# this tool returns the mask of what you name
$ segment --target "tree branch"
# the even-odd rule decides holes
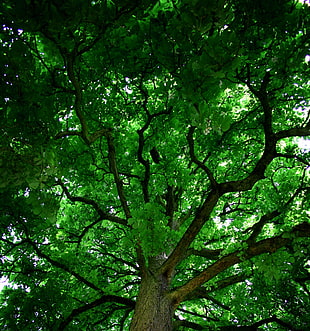
[[[67,265],[57,261],[53,259],[41,251],[33,241],[28,238],[28,243],[31,245],[38,256],[46,260],[51,264],[56,267],[61,269],[67,272],[86,285],[90,288],[94,289],[94,290],[99,292],[103,292],[103,290],[98,287],[94,284],[86,279],[82,276],[69,268]]]
[[[128,226],[127,222],[125,219],[112,215],[109,214],[103,211],[102,209],[96,201],[85,197],[82,197],[72,196],[69,191],[64,184],[60,179],[57,179],[56,183],[61,186],[66,196],[70,201],[75,202],[81,202],[88,205],[91,205],[99,215],[102,219],[111,220],[109,221],[123,225]]]
[[[247,67],[247,78],[244,82],[245,82],[249,89],[258,99],[263,109],[264,115],[264,120],[263,124],[265,140],[263,153],[252,172],[245,178],[240,180],[223,183],[219,184],[220,188],[219,187],[220,191],[224,193],[250,190],[257,181],[264,178],[264,173],[268,166],[271,162],[277,155],[276,150],[276,144],[279,139],[278,136],[273,133],[272,126],[272,109],[269,104],[267,89],[268,83],[269,85],[271,75],[270,72],[266,72],[262,82],[259,90],[254,89],[254,88],[251,84],[251,80],[249,67]],[[238,78],[242,81],[240,77]]]
[[[86,120],[82,112],[82,91],[79,80],[75,77],[74,70],[74,65],[76,50],[74,47],[74,49],[71,53],[67,53],[66,59],[67,63],[67,70],[68,76],[74,87],[75,91],[75,111],[82,127],[81,136],[87,144],[89,144],[88,135],[88,128]]]
[[[66,131],[60,132],[54,137],[57,139],[68,136],[80,136],[84,140],[87,145],[91,145],[94,142],[99,138],[103,136],[107,136],[110,130],[106,128],[99,129],[92,134],[89,134],[89,130],[88,127],[87,122],[83,114],[82,107],[82,88],[80,84],[79,79],[75,76],[74,71],[74,62],[77,55],[77,44],[71,53],[67,52],[64,48],[59,48],[64,57],[66,64],[68,76],[74,88],[74,93],[75,97],[74,108],[77,116],[81,125],[81,132],[71,131]]]
[[[265,224],[269,221],[282,214],[283,211],[285,207],[292,203],[292,202],[302,190],[309,190],[309,188],[303,188],[299,187],[294,193],[286,203],[282,206],[281,211],[277,210],[275,210],[262,216],[261,219],[250,228],[245,231],[251,230],[253,232],[252,233],[246,242],[249,244],[253,243],[256,239],[262,230]]]
[[[310,136],[310,126],[307,126],[303,127],[297,127],[285,130],[280,131],[275,134],[275,137],[277,141],[284,138],[293,137],[297,137]]]
[[[272,110],[268,102],[266,89],[270,79],[270,74],[266,73],[260,89],[258,92],[248,83],[250,89],[259,99],[263,107],[265,119],[264,122],[265,144],[263,153],[252,172],[245,178],[241,180],[226,182],[215,185],[216,182],[212,183],[217,187],[211,191],[202,208],[191,224],[162,268],[165,273],[168,269],[172,270],[176,265],[181,260],[183,256],[182,252],[187,249],[195,237],[198,233],[220,197],[224,194],[230,192],[237,192],[250,190],[257,181],[264,178],[265,171],[273,159],[277,156],[276,147],[276,142],[286,136],[301,135],[305,135],[306,131],[310,136],[310,128],[308,128],[285,130],[273,135],[272,128]],[[191,128],[188,135],[188,139],[191,151],[193,154],[193,140],[192,136],[195,129]],[[193,157],[195,161],[195,155],[190,156]]]
[[[185,252],[206,221],[220,197],[224,194],[230,192],[237,192],[250,190],[256,182],[265,177],[264,174],[268,166],[277,155],[276,148],[276,144],[279,139],[282,139],[283,135],[281,134],[273,134],[267,129],[265,133],[265,146],[263,154],[250,174],[244,179],[217,184],[217,189],[213,189],[205,201],[203,207],[199,210],[197,215],[191,224],[162,268],[162,272],[172,272],[173,268],[182,260]],[[294,134],[302,132],[304,133],[304,130],[293,130]],[[292,131],[290,130],[285,130],[286,133]],[[308,129],[309,133],[310,136],[310,129]]]
[[[190,293],[185,297],[183,301],[189,301],[201,298],[208,298],[210,293],[214,292],[218,290],[222,289],[237,283],[242,282],[248,278],[250,277],[244,274],[240,274],[242,275],[235,275],[227,277],[218,281],[212,286],[207,288],[202,286],[201,286],[194,291]]]
[[[303,158],[297,155],[286,154],[282,153],[277,153],[276,157],[281,157],[289,159],[295,159],[304,164],[308,166],[310,166],[310,162],[307,161]]]
[[[127,219],[131,218],[131,214],[128,205],[124,192],[123,185],[118,172],[116,160],[116,155],[115,146],[114,146],[112,134],[109,132],[110,133],[106,135],[108,146],[108,157],[111,171],[112,171],[114,177],[114,181],[116,185],[118,193],[119,199],[120,197],[121,204]]]
[[[183,301],[187,295],[195,290],[200,286],[214,277],[223,271],[234,265],[249,259],[255,256],[265,253],[272,253],[276,251],[280,248],[291,243],[291,236],[302,237],[310,237],[310,224],[305,222],[294,227],[291,232],[288,233],[290,238],[283,236],[279,236],[262,240],[256,243],[251,244],[243,252],[237,251],[223,257],[207,268],[197,276],[193,278],[184,285],[172,292],[171,295],[177,304]]]
[[[234,181],[226,182],[219,184],[219,189],[222,194],[230,192],[237,192],[250,190],[258,180],[265,178],[264,174],[268,166],[271,162],[277,155],[276,150],[276,144],[277,140],[276,140],[273,135],[265,146],[264,151],[261,157],[252,171],[246,178],[240,180]]]
[[[283,321],[275,316],[271,316],[273,317],[263,319],[257,322],[247,326],[227,326],[219,327],[218,329],[222,331],[246,331],[261,330],[257,328],[265,324],[273,323],[273,322],[292,331],[302,331],[302,329],[299,329],[294,327],[290,324],[286,322]]]
[[[220,196],[219,192],[216,190],[212,190],[209,194],[203,205],[197,213],[196,217],[194,219],[187,229],[183,236],[178,243],[175,248],[161,268],[161,272],[167,274],[168,278],[171,276],[175,267],[184,257],[190,245],[193,241],[207,220],[210,215]]]
[[[94,308],[104,303],[111,302],[113,302],[121,304],[125,306],[125,308],[129,307],[131,310],[135,308],[135,303],[133,300],[113,295],[105,295],[97,299],[78,308],[74,309],[68,317],[60,323],[59,328],[58,326],[58,331],[63,331],[69,324],[73,319],[82,313],[89,310]]]
[[[69,136],[80,136],[80,137],[82,136],[81,132],[77,131],[62,131],[58,133],[57,133],[54,138],[54,139],[58,139]]]
[[[180,320],[180,319],[178,320],[173,322],[173,330],[179,330],[180,327],[186,327],[187,329],[198,330],[205,330],[205,328],[200,325],[196,323],[185,320]]]
[[[192,255],[204,257],[207,259],[212,260],[216,260],[220,255],[223,250],[221,249],[207,249],[205,248],[198,250],[191,248],[188,251],[188,255]]]
[[[206,173],[210,181],[211,185],[212,188],[216,188],[218,184],[217,183],[211,171],[203,162],[199,161],[195,154],[194,145],[194,141],[193,134],[194,136],[195,127],[193,126],[191,126],[187,135],[187,139],[189,147],[189,151],[192,162],[193,162],[201,169]]]
[[[210,288],[209,287],[207,293],[212,292],[225,288],[234,284],[242,282],[247,279],[249,278],[249,276],[245,274],[244,274],[237,275],[239,274],[231,276],[225,278],[218,281]]]
[[[144,166],[145,170],[144,177],[141,183],[142,185],[142,190],[145,204],[146,203],[150,201],[150,199],[148,190],[148,186],[151,174],[150,169],[150,164],[149,160],[145,159],[143,156],[144,143],[145,143],[144,133],[149,127],[151,123],[154,118],[165,114],[169,114],[169,111],[164,111],[153,114],[150,114],[147,108],[147,100],[148,96],[146,91],[144,91],[140,86],[141,91],[145,95],[145,99],[142,105],[147,115],[147,120],[145,124],[143,125],[141,129],[137,130],[137,131],[139,138],[139,142],[137,154],[138,158],[138,161]]]

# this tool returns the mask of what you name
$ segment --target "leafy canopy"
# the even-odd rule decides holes
[[[309,301],[309,151],[302,147],[302,142],[310,136],[309,89],[309,6],[299,1],[197,0],[127,1],[43,0],[20,0],[15,2],[4,0],[1,4],[1,116],[0,178],[1,274],[9,283],[1,292],[2,307],[0,315],[1,330],[128,330],[142,277],[149,272],[168,276],[168,293],[175,301],[174,326],[176,330],[232,330],[239,325],[254,328],[264,325],[268,330],[305,329],[310,326]]]

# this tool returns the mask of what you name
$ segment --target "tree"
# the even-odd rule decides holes
[[[1,276],[10,283],[1,292],[2,309],[0,315],[2,330],[253,330],[262,326],[269,330],[305,330],[309,328],[309,239],[310,235],[309,212],[309,152],[300,144],[310,136],[309,89],[309,5],[300,1],[197,0],[129,1],[79,0],[5,1],[1,3],[2,32],[0,195],[1,225]]]

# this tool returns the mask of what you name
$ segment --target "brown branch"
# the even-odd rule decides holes
[[[281,157],[289,159],[295,159],[304,164],[308,166],[310,166],[310,162],[307,161],[303,158],[297,155],[286,154],[282,153],[277,153],[276,157]]]
[[[247,85],[252,93],[258,98],[260,102],[263,109],[264,115],[264,120],[263,124],[265,136],[265,145],[268,144],[270,137],[272,137],[273,133],[272,126],[272,109],[269,103],[268,96],[267,87],[271,80],[271,74],[268,70],[265,74],[259,90],[255,90],[248,81]]]
[[[297,137],[310,136],[310,126],[307,126],[303,127],[297,127],[285,130],[280,131],[277,133],[275,135],[277,141],[284,138],[293,137]]]
[[[250,236],[247,240],[248,245],[249,244],[253,243],[261,232],[265,224],[269,221],[282,214],[281,213],[281,212],[277,210],[276,210],[262,216],[258,222],[253,225],[250,229],[252,232]]]
[[[283,321],[275,316],[272,316],[272,317],[264,319],[255,323],[251,325],[250,326],[251,330],[253,330],[253,328],[257,328],[260,326],[274,322],[283,327],[289,328],[290,330],[295,331],[301,331],[301,329],[298,329],[296,328],[292,325],[288,323]]]
[[[246,331],[261,330],[257,328],[265,324],[273,323],[273,322],[292,331],[302,331],[302,329],[295,328],[295,327],[288,323],[283,321],[275,316],[272,316],[272,317],[264,319],[250,325],[244,326],[236,326],[238,325],[232,326],[223,326],[218,328],[219,330],[224,331]]]
[[[123,225],[128,226],[127,221],[124,219],[113,215],[107,214],[109,213],[104,212],[97,202],[95,200],[84,197],[72,196],[67,188],[61,180],[57,179],[56,183],[61,186],[66,196],[70,201],[75,202],[79,202],[92,206],[102,219],[104,219]]]
[[[230,307],[224,304],[218,300],[209,295],[205,295],[204,299],[205,297],[205,299],[210,301],[221,308],[225,310],[230,311],[231,309]]]
[[[171,295],[175,301],[176,305],[183,301],[186,297],[188,295],[199,287],[225,270],[234,265],[258,255],[265,253],[272,253],[284,246],[291,243],[292,239],[282,235],[276,237],[265,239],[250,245],[243,252],[237,251],[223,257],[207,268],[197,276],[193,278],[184,285],[172,292]],[[292,231],[288,233],[289,236],[304,237],[310,237],[310,224],[305,222],[294,227]]]
[[[184,327],[188,329],[197,330],[204,330],[206,329],[202,326],[196,323],[185,320],[180,320],[180,319],[178,320],[173,322],[173,330],[178,330],[180,326],[181,327]]]
[[[97,140],[99,138],[103,136],[107,138],[111,131],[111,129],[107,128],[103,128],[101,129],[100,129],[91,134],[88,138],[89,144],[91,144]]]
[[[41,251],[33,241],[28,238],[28,242],[31,245],[38,256],[44,259],[54,266],[63,270],[67,272],[73,276],[78,280],[86,285],[90,288],[94,289],[96,291],[103,292],[102,289],[101,289],[91,282],[76,272],[70,269],[67,265],[53,259]]]
[[[55,139],[57,140],[58,139],[69,136],[80,136],[80,137],[82,136],[81,132],[75,131],[64,131],[57,133],[54,138]]]
[[[198,312],[188,310],[183,308],[178,308],[177,311],[184,312],[185,314],[189,314],[189,315],[203,318],[207,318],[208,320],[217,321],[217,320],[208,316],[205,315],[207,314],[196,313]]]
[[[148,188],[150,177],[150,164],[148,160],[143,158],[144,141],[145,143],[144,134],[145,129],[146,131],[146,126],[143,127],[143,128],[137,131],[137,132],[139,136],[139,142],[137,154],[138,156],[138,161],[143,165],[145,169],[144,173],[144,177],[141,182],[143,195],[144,201],[146,203],[150,201]]]
[[[193,135],[194,135],[195,127],[193,126],[191,126],[187,135],[187,139],[189,147],[189,151],[192,162],[193,162],[201,169],[206,173],[210,181],[211,185],[212,188],[216,188],[218,184],[217,183],[211,171],[203,162],[199,161],[195,154],[194,144],[194,140]]]
[[[248,78],[247,85],[254,95],[260,100],[264,113],[264,123],[265,145],[263,153],[252,172],[244,179],[218,184],[218,189],[221,195],[230,192],[246,191],[251,189],[257,181],[264,178],[265,171],[273,159],[278,156],[276,149],[276,145],[279,140],[287,137],[300,136],[310,136],[310,125],[299,128],[293,128],[286,130],[284,130],[274,134],[272,131],[272,110],[268,101],[267,86],[270,80],[270,73],[267,72],[264,78],[259,91],[255,90],[249,83],[250,79]]]
[[[218,281],[210,288],[209,287],[207,293],[212,292],[225,288],[234,284],[242,282],[249,278],[250,276],[243,274],[238,274],[240,275],[235,275],[227,277]]]
[[[116,159],[116,154],[115,147],[113,141],[113,137],[110,131],[106,136],[108,145],[108,157],[111,171],[112,171],[114,177],[114,181],[116,185],[121,204],[127,219],[131,218],[131,214],[128,205],[126,198],[124,193],[123,184],[120,178],[118,171]]]
[[[147,91],[146,91],[140,86],[141,91],[144,96],[144,100],[142,106],[145,111],[147,115],[147,120],[145,124],[138,130],[137,131],[139,137],[138,152],[137,150],[138,161],[144,166],[145,170],[144,177],[142,181],[141,182],[144,201],[146,203],[150,201],[148,187],[151,174],[150,168],[150,164],[149,160],[145,159],[143,156],[143,152],[145,140],[144,135],[145,132],[149,127],[153,119],[159,116],[166,114],[170,114],[170,111],[164,111],[153,114],[150,114],[147,108],[147,104],[148,96]]]
[[[167,192],[164,196],[164,198],[166,201],[165,210],[166,208],[165,214],[168,218],[168,227],[175,230],[177,229],[175,225],[175,222],[173,222],[174,217],[174,213],[176,210],[177,205],[177,201],[175,191],[175,187],[170,185],[168,185],[167,188]]]
[[[161,273],[167,273],[168,276],[172,274],[173,270],[178,263],[183,259],[190,245],[193,241],[207,220],[210,215],[220,196],[219,192],[216,190],[212,190],[209,194],[203,205],[198,212],[196,216],[173,251],[169,257],[163,265],[161,269]]]
[[[174,213],[178,210],[178,204],[179,200],[182,195],[183,191],[183,187],[176,187],[172,185],[167,185],[167,193],[163,195],[163,199],[167,202],[166,203],[162,203],[166,210],[165,209],[165,214],[168,218],[168,227],[175,230],[179,230],[180,222],[180,220],[175,221],[174,217]]]
[[[107,128],[103,128],[96,131],[87,138],[87,144],[90,145],[94,142],[99,138],[103,136],[107,137],[107,136],[110,131],[111,130]],[[54,139],[58,139],[69,136],[76,136],[83,137],[82,132],[78,131],[61,131],[55,135]]]
[[[198,299],[203,298],[208,298],[210,293],[214,292],[232,285],[243,281],[249,278],[249,276],[244,274],[239,274],[241,275],[235,275],[227,277],[218,281],[212,286],[207,288],[202,286],[199,287],[194,291],[190,293],[184,298],[183,302],[185,301],[189,301]]]
[[[309,190],[309,187],[301,188],[300,186],[288,200],[281,208],[281,211],[277,210],[275,210],[262,216],[261,219],[250,228],[245,231],[251,230],[253,232],[252,233],[246,242],[249,244],[253,243],[256,239],[262,230],[265,224],[269,221],[282,214],[283,210],[292,203],[294,199],[298,196],[299,193],[305,190]]]
[[[188,251],[188,255],[192,255],[204,257],[207,259],[212,260],[216,260],[220,255],[223,250],[221,249],[207,249],[205,248],[198,250],[191,248]]]
[[[266,72],[266,73],[262,82],[259,90],[254,89],[254,88],[251,84],[251,80],[249,67],[247,67],[247,78],[245,82],[251,92],[258,98],[263,109],[264,115],[264,121],[263,123],[265,139],[264,150],[262,155],[252,172],[245,178],[240,180],[223,183],[219,184],[219,189],[222,193],[246,191],[251,189],[257,181],[264,178],[265,171],[270,163],[275,158],[277,154],[276,149],[276,143],[280,138],[272,132],[272,109],[269,104],[267,89],[267,87],[270,81],[270,72]]]
[[[58,328],[58,331],[63,331],[69,324],[69,323],[73,321],[73,319],[82,313],[92,309],[102,304],[109,302],[114,302],[126,306],[123,308],[128,308],[128,306],[131,310],[135,308],[135,303],[133,300],[126,298],[118,296],[112,295],[104,295],[102,297],[73,310],[67,318],[61,322]]]
[[[61,50],[62,53],[66,62],[68,76],[74,88],[74,93],[75,97],[74,108],[77,116],[81,125],[81,132],[68,131],[60,132],[54,137],[57,139],[68,136],[74,136],[74,135],[82,137],[86,144],[90,145],[94,142],[99,138],[103,136],[107,136],[107,135],[110,130],[105,128],[97,130],[93,134],[89,134],[89,131],[87,123],[82,111],[82,88],[80,84],[79,79],[75,76],[74,69],[74,63],[77,52],[76,46],[70,54],[66,50],[62,49]]]
[[[267,123],[265,126],[265,145],[263,153],[252,172],[244,179],[217,184],[216,188],[211,191],[204,203],[202,208],[198,212],[195,218],[179,242],[176,247],[162,267],[162,272],[172,273],[173,269],[184,257],[184,253],[188,248],[204,224],[211,213],[219,198],[224,194],[230,192],[238,192],[250,190],[254,185],[257,182],[261,179],[265,178],[265,171],[274,158],[277,156],[276,148],[276,144],[278,140],[283,138],[287,134],[301,135],[305,133],[305,129],[294,129],[282,131],[277,134],[273,134],[269,129]],[[308,129],[308,135],[310,135],[310,128]],[[267,111],[271,111],[269,107]]]
[[[80,122],[82,129],[81,135],[87,144],[89,144],[88,137],[88,128],[86,120],[82,112],[82,89],[80,85],[80,83],[77,77],[75,76],[74,71],[74,65],[76,49],[74,49],[71,53],[67,53],[66,59],[67,63],[67,70],[68,76],[74,87],[75,91],[75,111]]]
[[[219,184],[219,190],[222,194],[230,192],[237,192],[246,191],[252,189],[255,183],[261,179],[265,178],[265,171],[271,162],[277,155],[276,150],[276,140],[272,137],[269,142],[265,146],[263,154],[250,174],[245,178],[240,180],[227,182]]]
[[[144,159],[143,154],[144,144],[145,142],[144,133],[147,129],[149,126],[151,122],[151,118],[149,115],[147,121],[141,129],[137,130],[137,132],[139,137],[138,152],[137,150],[138,161],[143,165],[145,169],[144,173],[144,177],[142,181],[141,182],[144,201],[144,202],[148,203],[150,199],[149,197],[148,186],[150,178],[150,162],[146,159]],[[148,113],[147,109],[145,104],[145,106],[147,113]]]

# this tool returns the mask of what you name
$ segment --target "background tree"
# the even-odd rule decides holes
[[[310,325],[309,312],[309,153],[299,145],[310,134],[309,89],[309,6],[301,1],[195,0],[176,0],[150,1],[20,0],[15,2],[4,0],[1,4],[2,31],[1,82],[1,144],[0,167],[1,275],[10,283],[1,292],[2,307],[0,315],[1,330],[213,330],[256,329],[262,326],[270,330],[307,330]]]

